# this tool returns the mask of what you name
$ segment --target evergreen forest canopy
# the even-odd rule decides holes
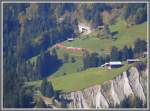
[[[40,4],[18,3],[4,3],[3,6],[3,48],[4,70],[3,75],[4,79],[3,83],[4,95],[4,107],[18,108],[21,107],[33,107],[33,105],[29,103],[31,100],[31,93],[29,89],[25,90],[23,87],[24,83],[30,81],[44,79],[58,70],[61,65],[64,64],[64,61],[58,57],[56,50],[54,49],[49,52],[48,48],[56,44],[64,41],[71,37],[77,38],[79,36],[78,27],[78,23],[81,22],[88,24],[93,28],[104,25],[108,26],[114,23],[119,16],[126,22],[128,27],[131,27],[135,25],[144,23],[147,19],[147,4],[143,3],[130,3],[126,4],[120,3],[113,4],[109,3],[106,4],[102,3],[84,4],[62,3],[55,4],[45,3]],[[106,61],[109,61],[111,59],[116,60],[117,59],[123,60],[127,59],[127,56],[134,56],[132,55],[126,55],[126,50],[132,52],[132,54],[135,49],[136,56],[146,51],[146,41],[138,40],[140,46],[135,43],[138,46],[134,49],[126,47],[122,50],[122,53],[125,53],[122,59],[116,56],[112,57],[107,57]],[[95,63],[99,58],[97,53],[93,53],[87,57],[83,58],[84,63],[84,67],[82,70],[92,67],[97,67],[99,63]],[[38,55],[36,63],[32,63],[28,60],[33,57]],[[121,53],[114,46],[112,50],[116,51],[116,54]],[[137,48],[141,46],[145,47],[139,51]],[[107,29],[105,33],[110,33]],[[75,62],[74,58],[71,60]]]

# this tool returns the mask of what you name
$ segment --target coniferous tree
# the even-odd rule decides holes
[[[134,52],[136,56],[141,56],[144,51],[147,51],[147,44],[145,40],[137,39],[134,44]]]
[[[98,66],[99,66],[103,64],[104,64],[104,58],[101,56],[100,55],[98,62]]]
[[[111,50],[111,59],[112,61],[116,61],[119,60],[119,51],[118,50],[114,45]]]
[[[44,78],[42,81],[40,90],[43,95],[48,97],[52,97],[54,94],[54,90],[51,82],[46,79],[48,78]]]
[[[75,57],[71,57],[71,61],[72,63],[76,62],[76,58]]]
[[[129,47],[128,52],[128,59],[133,59],[134,55],[134,53],[132,47]]]
[[[119,50],[119,60],[122,61],[123,61],[123,51],[121,50]]]
[[[128,24],[135,24],[136,23],[137,24],[142,23],[147,20],[147,5],[144,3],[140,3],[142,4],[134,4],[134,7],[132,4],[128,4],[124,5],[123,12],[123,16],[125,20],[126,20]]]
[[[98,54],[99,53],[93,53],[90,55],[89,62],[90,67],[97,67],[98,65],[98,59],[99,61],[98,57],[99,59]]]
[[[63,60],[63,62],[66,63],[69,61],[69,54],[68,53],[64,53],[63,57],[64,55]]]
[[[86,49],[83,53],[83,63],[84,67],[83,65],[84,69],[90,68],[89,67],[90,54],[89,53]]]
[[[135,15],[135,20],[136,24],[139,24],[143,22],[147,19],[146,14],[147,16],[146,11],[144,8],[138,8]]]
[[[136,108],[142,108],[143,107],[143,103],[141,99],[138,97],[136,97],[135,104]]]
[[[107,38],[111,38],[112,36],[108,25],[105,25],[103,31],[103,36],[105,36]]]
[[[126,108],[130,108],[131,106],[131,102],[129,97],[125,97],[125,99],[121,102],[120,106],[121,104],[121,107]]]
[[[62,63],[61,60],[58,59],[57,54],[53,52],[54,53],[47,51],[49,52],[41,52],[40,56],[37,57],[36,68],[38,74],[42,77],[46,77],[50,75],[58,69],[56,68],[59,68],[60,67]]]
[[[127,48],[126,44],[122,50],[122,60],[124,61],[128,59],[128,46]]]
[[[105,60],[105,62],[109,62],[110,60],[110,55],[106,55]]]

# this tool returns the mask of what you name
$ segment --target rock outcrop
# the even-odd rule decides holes
[[[60,100],[60,102],[70,108],[104,108],[115,107],[115,106],[120,104],[124,99],[130,95],[133,95],[141,99],[143,103],[146,103],[147,93],[147,70],[145,71],[140,72],[136,67],[131,67],[131,68],[127,70],[127,71],[113,79],[105,82],[101,85],[96,85],[92,87],[84,89],[80,91],[70,92],[71,93],[62,94],[59,96]]]

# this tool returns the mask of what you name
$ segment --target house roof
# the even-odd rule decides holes
[[[74,40],[74,38],[69,38],[66,40]]]
[[[108,65],[110,63],[106,63],[101,65],[102,67]]]
[[[144,52],[144,54],[148,54],[148,52]]]
[[[138,59],[127,59],[127,61],[141,61]]]
[[[111,65],[122,65],[122,62],[118,61],[112,61],[108,63]]]
[[[86,29],[86,33],[83,34],[89,34],[90,33],[92,29],[91,30],[91,26],[87,25],[88,24],[78,23],[78,27],[80,32],[82,32],[84,28],[85,31]]]

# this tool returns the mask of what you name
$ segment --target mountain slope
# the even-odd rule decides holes
[[[124,72],[120,75],[115,78],[115,79],[107,81],[101,85],[96,85],[86,89],[69,93],[64,94],[60,96],[61,100],[61,102],[71,108],[102,108],[115,107],[116,105],[120,105],[123,100],[127,97],[132,95],[132,96],[140,98],[140,99],[143,103],[143,107],[145,103],[146,104],[147,98],[145,94],[143,93],[148,89],[146,88],[144,92],[143,85],[144,84],[145,84],[144,87],[147,87],[147,71],[146,69],[144,73],[139,72],[136,67],[131,67],[130,69]],[[141,74],[145,76],[146,76],[145,81],[142,81],[140,80],[144,78],[141,75]],[[67,102],[68,101],[70,102]]]

